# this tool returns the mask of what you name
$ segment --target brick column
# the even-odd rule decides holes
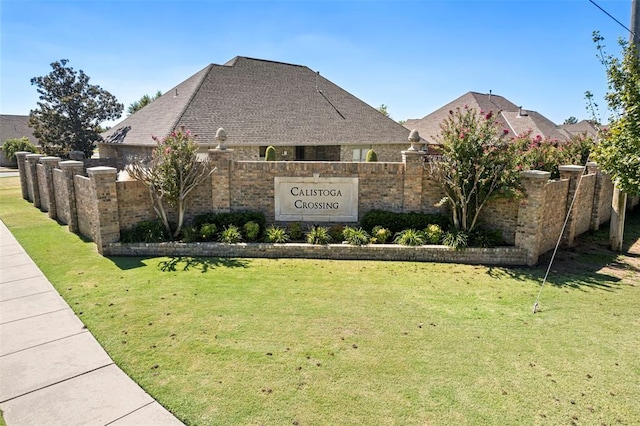
[[[569,184],[566,208],[565,209],[565,214],[569,214],[566,227],[562,236],[561,242],[569,246],[573,244],[575,237],[575,228],[576,224],[574,212],[573,211],[569,212],[570,207],[576,193],[579,178],[584,173],[585,167],[576,165],[565,165],[559,166],[560,178],[563,179],[569,179]]]
[[[95,241],[99,252],[102,254],[105,246],[110,243],[119,241],[120,236],[120,232],[118,212],[118,205],[116,184],[117,172],[117,168],[101,167],[87,168],[87,173],[91,182],[96,198],[97,219],[95,223]]]
[[[230,184],[233,150],[215,148],[208,151],[209,155],[209,160],[212,166],[218,169],[211,175],[212,187],[212,211],[217,213],[230,212],[231,205],[230,192]]]
[[[19,151],[15,153],[18,167],[21,187],[22,195],[23,199],[29,200],[29,193],[28,189],[27,180],[26,170],[28,166],[26,162],[26,156],[32,152]]]
[[[410,150],[402,151],[402,160],[405,166],[404,182],[403,189],[403,212],[420,212],[422,208],[423,180],[426,151]]]
[[[40,163],[44,166],[45,172],[45,188],[41,188],[41,190],[46,191],[47,195],[48,205],[46,206],[42,206],[42,209],[48,211],[48,216],[52,219],[56,219],[57,217],[55,194],[54,188],[53,177],[53,170],[59,163],[62,159],[59,157],[44,157],[40,159]]]
[[[537,264],[540,253],[540,247],[542,239],[545,198],[545,187],[551,175],[549,172],[534,170],[522,172],[522,182],[525,192],[525,198],[520,204],[518,214],[517,227],[515,241],[515,246],[522,248],[527,251],[527,265],[531,266]]]
[[[27,164],[26,173],[29,200],[35,205],[33,206],[40,208],[40,198],[38,182],[37,175],[37,165],[40,158],[45,156],[41,154],[26,154],[26,166]]]
[[[68,198],[69,212],[68,224],[70,232],[78,233],[79,231],[78,218],[76,202],[74,175],[82,175],[84,171],[84,165],[82,161],[74,161],[70,160],[68,161],[61,161],[58,166],[64,173],[64,179]]]

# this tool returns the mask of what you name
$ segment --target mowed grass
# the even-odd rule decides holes
[[[531,313],[546,266],[534,268],[505,268],[433,263],[194,258],[105,258],[97,254],[94,243],[86,242],[21,198],[16,177],[0,180],[0,217],[115,361],[135,381],[186,424],[345,425],[368,424],[377,425],[638,424],[640,420],[640,272],[610,253],[585,253],[562,259],[563,267],[552,273],[542,293],[539,313]],[[637,213],[630,217],[626,236],[640,236],[640,220]],[[617,263],[616,274],[600,267]]]

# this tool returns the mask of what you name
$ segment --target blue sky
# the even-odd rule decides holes
[[[628,38],[628,32],[587,0],[492,1],[488,0],[410,1],[357,0],[223,1],[80,0],[68,1],[0,0],[1,67],[0,82],[0,114],[28,114],[39,99],[30,78],[49,74],[51,61],[70,59],[69,66],[86,71],[94,83],[113,93],[125,107],[145,94],[168,90],[211,63],[223,64],[237,55],[305,65],[374,107],[385,103],[394,119],[420,118],[469,91],[498,94],[527,109],[536,110],[559,124],[570,116],[589,118],[583,93],[589,89],[599,100],[606,92],[605,70],[597,59],[591,32],[600,30],[611,53],[618,53],[617,38]],[[598,0],[598,4],[628,27],[632,0]],[[606,118],[605,102],[600,101],[601,118]]]

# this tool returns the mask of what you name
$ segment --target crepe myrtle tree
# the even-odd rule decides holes
[[[42,150],[45,154],[66,157],[70,151],[82,151],[88,158],[92,155],[96,142],[102,140],[100,133],[100,124],[105,121],[120,118],[123,107],[112,94],[98,86],[89,83],[90,78],[82,70],[76,71],[68,65],[68,59],[63,59],[50,64],[53,69],[47,76],[35,77],[30,80],[32,85],[36,85],[40,100],[37,104],[37,108],[30,111],[29,125],[33,130],[34,136],[39,140]]]
[[[210,163],[208,158],[199,159],[197,155],[198,147],[194,137],[189,130],[182,128],[161,139],[153,136],[157,144],[150,157],[142,158],[133,158],[127,168],[128,174],[133,178],[143,183],[148,188],[155,212],[171,236],[175,238],[179,236],[183,225],[187,198],[191,191],[204,181],[216,170]],[[176,208],[178,216],[176,225],[173,230],[169,221],[168,206]]]
[[[466,107],[449,111],[448,117],[441,122],[440,149],[441,158],[430,162],[433,175],[446,194],[441,203],[449,207],[455,229],[467,233],[472,232],[477,225],[480,212],[489,200],[501,194],[513,193],[519,187],[520,175],[516,168],[516,153],[509,148],[508,131],[500,127],[493,112],[485,112]]]

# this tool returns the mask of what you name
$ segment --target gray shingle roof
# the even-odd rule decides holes
[[[211,64],[103,134],[107,142],[140,145],[153,145],[152,136],[164,137],[174,129],[184,126],[197,135],[197,142],[216,146],[215,133],[222,126],[228,134],[226,146],[287,145],[407,144],[409,130],[394,121],[305,66],[241,57],[237,57],[223,65]],[[121,129],[126,129],[124,136]]]
[[[33,145],[39,146],[39,142],[33,134],[33,130],[28,125],[29,116],[21,115],[0,115],[0,147],[8,139],[27,137]]]
[[[475,92],[469,92],[422,118],[407,120],[404,126],[410,129],[417,129],[422,137],[426,139],[431,143],[438,143],[440,131],[440,123],[449,115],[449,111],[466,106],[484,112],[501,112],[497,119],[498,123],[509,131],[510,135],[519,135],[531,131],[534,136],[539,134],[543,137],[561,140],[567,140],[570,136],[570,132],[557,125],[536,111],[523,110],[512,102],[501,96],[493,94],[483,94]]]

